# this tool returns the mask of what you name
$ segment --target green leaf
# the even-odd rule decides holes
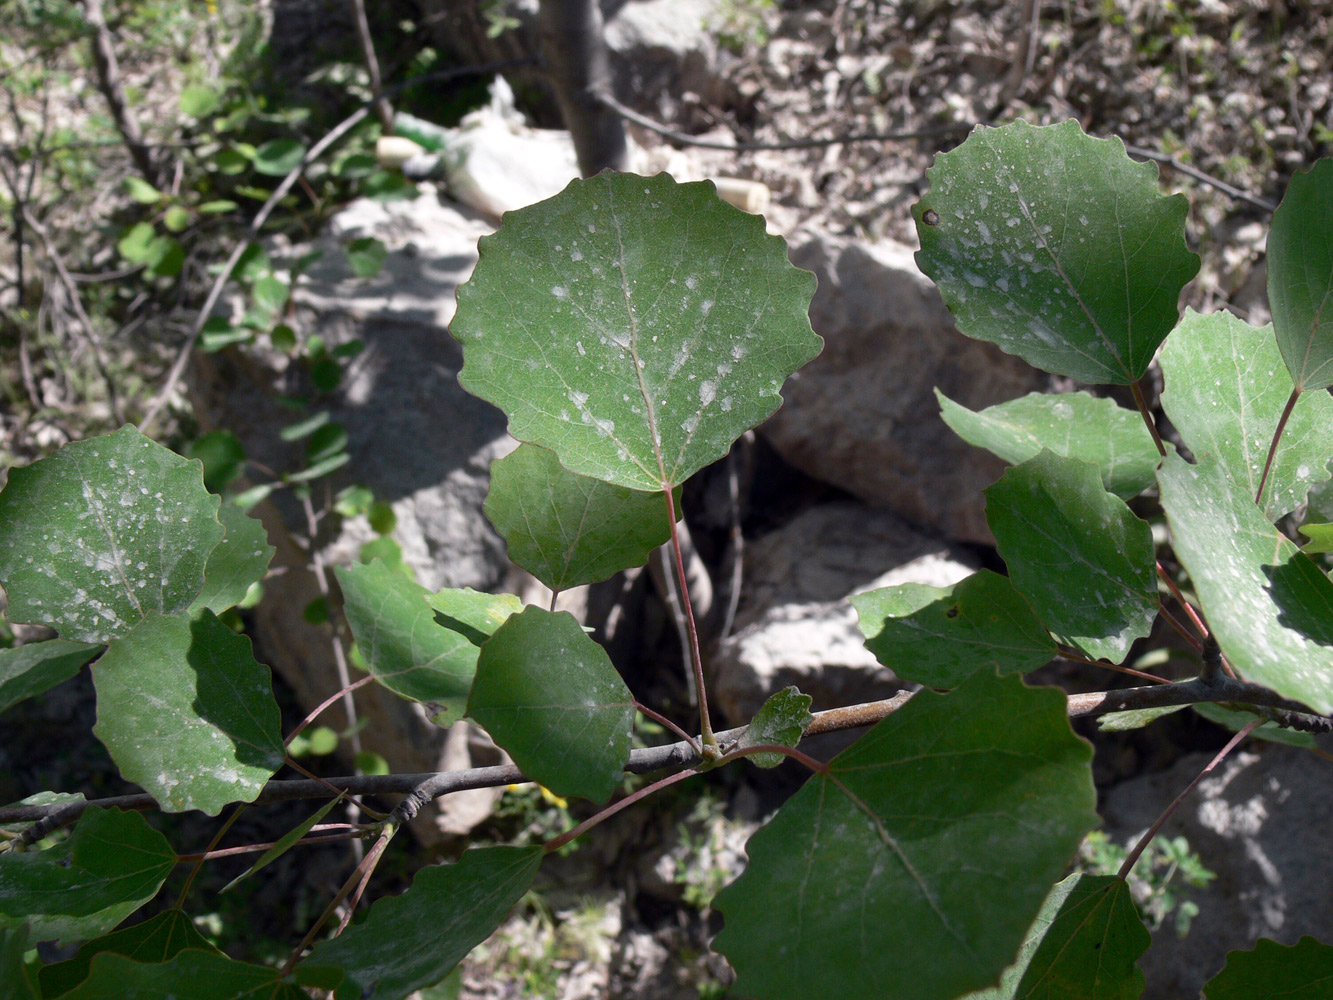
[[[1260,939],[1250,951],[1230,951],[1223,970],[1205,985],[1204,992],[1208,1000],[1254,1000],[1259,997],[1278,998],[1282,1000],[1325,1000],[1333,987],[1333,947],[1304,935],[1295,945],[1282,945],[1269,939]]]
[[[252,293],[256,307],[264,313],[270,316],[275,316],[282,311],[288,300],[290,293],[290,287],[286,282],[272,275],[263,275],[256,280],[252,287]]]
[[[1189,310],[1167,342],[1159,358],[1165,381],[1161,404],[1194,456],[1217,455],[1231,480],[1251,499],[1255,498],[1275,428],[1293,390],[1270,327],[1254,328],[1226,311],[1204,316]],[[1265,488],[1264,511],[1270,522],[1303,504],[1311,487],[1329,479],[1327,464],[1333,453],[1333,399],[1326,393],[1311,393],[1301,396],[1289,418]]]
[[[224,538],[210,554],[206,565],[204,589],[189,608],[191,614],[205,607],[218,614],[243,602],[252,584],[264,577],[276,549],[268,543],[266,531],[262,522],[249,516],[239,507],[227,503],[220,508],[218,516],[225,529]]]
[[[342,969],[357,991],[346,994],[365,1000],[399,1000],[417,989],[437,983],[499,925],[515,902],[527,891],[544,855],[541,847],[497,847],[468,849],[456,864],[430,866],[419,870],[410,888],[399,896],[383,898],[373,905],[366,919],[349,927],[340,937],[319,943],[296,971],[298,981],[305,982],[330,969]]]
[[[156,234],[152,224],[142,222],[136,224],[128,230],[117,244],[118,251],[130,264],[144,264],[148,262],[151,256],[153,243],[156,238]]]
[[[373,237],[365,237],[351,241],[346,250],[348,261],[354,275],[360,278],[373,278],[380,272],[387,258],[387,250],[383,242]]]
[[[282,983],[279,971],[273,968],[235,961],[220,953],[185,948],[166,962],[158,964],[140,963],[122,955],[103,953],[93,958],[87,980],[63,996],[62,1000],[174,1000],[185,997],[195,1000],[309,1000],[309,995],[297,987]]]
[[[212,158],[220,174],[227,176],[234,176],[243,172],[250,166],[251,158],[243,150],[233,147],[229,147],[221,150]]]
[[[952,688],[980,668],[1005,674],[1031,671],[1049,662],[1059,650],[1024,598],[1004,576],[983,569],[947,589],[913,583],[891,586],[851,596],[868,649],[900,678],[940,689]]]
[[[294,139],[288,138],[279,138],[264,143],[255,150],[254,159],[254,167],[257,172],[269,176],[285,176],[298,167],[306,153],[306,147]]]
[[[604,803],[619,786],[629,753],[635,709],[633,698],[602,647],[589,637],[571,614],[529,607],[509,618],[482,647],[467,712],[507,751],[525,774],[560,796],[581,796]]]
[[[1217,457],[1211,456],[1192,466],[1173,455],[1158,473],[1162,504],[1169,523],[1176,553],[1187,570],[1211,629],[1228,661],[1248,680],[1268,686],[1285,697],[1305,703],[1321,714],[1333,711],[1333,584],[1315,563],[1267,521],[1252,499],[1236,488]]]
[[[995,344],[1042,369],[1090,383],[1130,384],[1144,374],[1159,344],[1176,323],[1179,291],[1199,270],[1199,257],[1186,249],[1183,229],[1189,205],[1183,195],[1161,196],[1156,164],[1130,161],[1120,140],[1089,138],[1074,120],[1041,128],[1017,121],[1000,128],[978,127],[959,148],[940,155],[927,173],[932,188],[913,209],[922,248],[915,256],[919,267],[938,285],[963,334]]]
[[[183,207],[179,205],[172,205],[165,213],[163,219],[164,224],[169,231],[176,232],[181,232],[189,226],[191,219],[189,212]]]
[[[221,429],[203,434],[190,445],[187,457],[200,461],[203,466],[203,479],[205,487],[209,492],[218,493],[239,476],[243,470],[246,457],[243,445],[237,436],[229,430]]]
[[[782,381],[819,351],[807,314],[815,280],[789,263],[782,239],[764,234],[764,221],[721,202],[710,182],[679,184],[664,174],[651,177],[605,172],[571,183],[559,196],[506,215],[497,233],[482,238],[475,273],[458,291],[458,311],[450,330],[464,345],[463,387],[504,410],[515,438],[551,449],[568,470],[637,490],[658,491],[681,484],[695,471],[724,456],[737,437],[778,409]]]
[[[279,433],[281,440],[288,442],[296,441],[309,436],[321,427],[327,425],[331,418],[328,410],[320,410],[301,420],[282,428]]]
[[[1078,458],[1098,464],[1106,490],[1126,500],[1155,484],[1154,472],[1161,457],[1139,413],[1119,407],[1114,401],[1081,392],[1054,394],[1035,393],[979,411],[970,411],[935,390],[944,422],[969,444],[987,449],[1009,463],[1018,464],[1035,456],[1044,448],[1062,456]]]
[[[16,927],[28,923],[32,942],[55,940],[65,942],[90,938],[105,933],[153,897],[176,864],[176,856],[165,839],[137,813],[91,807],[82,814],[67,842],[41,852],[11,852],[0,854],[0,927]]]
[[[199,463],[184,459],[127,426],[108,436],[68,444],[50,457],[10,472],[8,485],[0,495],[0,579],[9,594],[9,621],[48,624],[68,639],[100,644],[125,633],[152,611],[174,614],[188,608],[202,588],[205,561],[224,533],[217,517],[219,499],[205,491]]]
[[[1098,718],[1098,730],[1105,732],[1127,731],[1142,728],[1159,718],[1181,711],[1187,706],[1180,705],[1149,708],[1110,713]]]
[[[250,342],[254,336],[251,330],[241,327],[233,327],[225,317],[212,317],[205,322],[201,332],[200,347],[206,353],[214,353],[232,344]]]
[[[1194,711],[1208,720],[1237,732],[1261,717],[1254,712],[1233,710],[1213,703],[1201,703],[1190,706]],[[1282,727],[1271,721],[1266,721],[1251,731],[1250,735],[1258,739],[1276,743],[1305,747],[1317,747],[1317,740],[1312,733]]]
[[[266,250],[259,243],[250,243],[246,247],[237,262],[234,273],[238,280],[245,282],[252,282],[270,271],[271,262]]]
[[[664,496],[633,490],[567,471],[550,450],[531,445],[520,445],[517,450],[491,464],[491,487],[483,508],[487,517],[507,543],[509,558],[555,591],[606,580],[621,570],[645,564],[651,552],[671,538]],[[681,511],[677,494],[676,511]]]
[[[180,243],[173,238],[167,237],[157,237],[149,245],[147,262],[152,273],[161,277],[174,277],[178,275],[184,263],[184,250]]]
[[[1311,540],[1302,546],[1302,550],[1308,554],[1314,555],[1333,552],[1333,524],[1324,523],[1302,525],[1298,530]]]
[[[1148,636],[1159,605],[1151,531],[1147,523],[1133,515],[1123,501],[1104,490],[1099,470],[1094,464],[1045,452],[1013,468],[985,491],[987,519],[1012,581],[1057,639],[1093,657],[1120,663],[1134,640]]]
[[[197,206],[197,211],[206,214],[218,214],[232,211],[238,207],[236,202],[228,200],[222,199],[220,200],[213,200],[202,203]]]
[[[360,649],[377,681],[401,697],[438,706],[437,724],[448,726],[463,716],[477,664],[478,648],[465,636],[437,624],[426,589],[379,561],[338,567],[335,572],[345,600],[344,612]]]
[[[312,464],[324,461],[335,455],[342,453],[346,449],[349,439],[348,431],[341,423],[329,422],[316,429],[310,436],[306,445],[306,462]]]
[[[16,927],[0,926],[0,982],[3,986],[5,1000],[39,1000],[38,994],[34,990],[24,963],[24,957],[28,944],[28,932],[26,926],[20,925]]]
[[[216,90],[209,86],[202,84],[194,84],[183,87],[178,100],[182,113],[188,117],[199,119],[211,114],[217,107],[219,102],[219,95]]]
[[[151,184],[140,178],[132,175],[124,178],[124,183],[127,193],[137,202],[144,204],[155,204],[163,198],[163,194]]]
[[[1094,876],[1078,873],[1066,878],[1052,889],[1021,946],[1016,964],[1005,971],[999,987],[965,995],[961,1000],[1138,1000],[1147,984],[1136,963],[1152,942],[1124,881],[1111,876]]]
[[[1333,160],[1320,159],[1310,171],[1294,175],[1279,208],[1274,214],[1267,244],[1268,294],[1278,344],[1294,385],[1303,392],[1333,385],[1333,299]]]
[[[1047,888],[1060,876],[1085,832],[1096,824],[1089,746],[1070,731],[1064,694],[1053,688],[1027,688],[1018,677],[998,679],[979,671],[948,695],[920,692],[818,772],[748,841],[748,868],[714,899],[726,922],[714,945],[737,969],[736,994],[774,1000],[807,999],[816,983],[819,995],[851,1000],[909,997],[918,1000],[944,1000],[998,982],[1042,904]]]
[[[812,700],[811,696],[803,694],[793,685],[772,694],[761,707],[739,738],[737,749],[764,744],[774,744],[795,747],[813,718],[809,711]],[[750,755],[746,758],[760,768],[775,768],[785,759],[783,754],[775,752],[762,752]]]
[[[101,652],[103,646],[55,639],[47,641],[30,643],[20,647],[0,649],[0,714],[27,698],[38,695],[77,674],[81,667]]]
[[[143,963],[162,963],[187,948],[220,954],[197,929],[191,919],[179,910],[169,909],[140,923],[86,942],[71,959],[42,967],[38,974],[43,996],[49,1000],[73,989],[88,977],[91,963],[96,955],[104,952],[120,955]]]
[[[33,794],[8,805],[22,806],[33,805],[61,806],[77,803],[87,802],[86,797],[81,793],[60,793],[48,791]],[[16,821],[0,825],[0,829],[12,833],[18,833],[31,827],[34,823],[30,821]]]
[[[219,894],[226,892],[242,881],[264,868],[291,849],[343,799],[346,793],[343,792],[325,804],[295,827],[281,837],[255,861],[251,867],[218,890]]]
[[[345,453],[335,454],[322,459],[303,470],[285,475],[283,478],[285,483],[296,483],[309,481],[326,475],[347,464],[350,460],[350,455]]]
[[[463,635],[479,648],[513,614],[523,610],[523,604],[516,596],[509,594],[487,594],[468,588],[447,588],[427,597],[428,604],[436,611],[435,619],[438,623]]]
[[[141,785],[168,813],[197,809],[214,816],[229,802],[253,801],[284,760],[279,709],[273,697],[269,669],[254,660],[249,638],[233,633],[207,609],[195,617],[151,615],[126,635],[112,642],[92,671],[97,694],[98,720],[94,730],[126,779]]]

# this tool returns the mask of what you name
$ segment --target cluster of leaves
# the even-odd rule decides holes
[[[634,795],[745,756],[763,767],[795,755],[814,775],[749,841],[747,870],[713,900],[726,922],[714,944],[737,969],[737,993],[761,998],[1137,996],[1148,936],[1124,878],[1078,873],[1059,881],[1096,819],[1090,747],[1071,731],[1064,693],[1021,680],[1061,649],[1118,665],[1160,611],[1151,528],[1125,502],[1156,486],[1182,563],[1226,661],[1246,677],[1323,714],[1333,709],[1332,582],[1272,524],[1301,505],[1333,456],[1324,386],[1333,380],[1333,338],[1320,310],[1333,270],[1329,165],[1295,181],[1269,241],[1276,335],[1227,317],[1177,316],[1178,292],[1198,268],[1183,239],[1184,198],[1158,195],[1154,167],[1131,163],[1117,142],[1087,138],[1075,124],[1038,128],[982,129],[931,169],[931,190],[916,208],[922,268],[938,282],[963,331],[1082,382],[1134,386],[1164,342],[1165,408],[1195,460],[1159,445],[1150,418],[1083,394],[1028,398],[978,413],[941,401],[958,432],[1016,463],[987,493],[988,518],[1010,575],[981,571],[952,588],[890,587],[855,599],[870,649],[921,691],[826,765],[792,750],[810,719],[808,696],[779,691],[738,740],[721,746],[702,713],[696,765]],[[674,537],[679,487],[778,407],[782,382],[820,349],[806,316],[813,284],[759,220],[724,205],[709,184],[603,173],[505,219],[462,289],[453,331],[464,347],[463,385],[504,410],[520,449],[496,465],[486,509],[517,561],[555,591],[609,577]],[[127,428],[14,472],[0,499],[0,571],[14,619],[50,624],[61,638],[0,652],[0,706],[41,691],[93,660],[101,739],[122,771],[169,812],[253,801],[284,760],[267,670],[217,617],[262,576],[271,553],[253,521],[206,491],[198,469]],[[22,996],[245,996],[300,997],[306,987],[386,1000],[441,981],[528,890],[543,858],[582,827],[540,846],[472,848],[456,863],[422,868],[410,888],[280,970],[235,962],[197,942],[178,908],[123,932],[112,928],[155,895],[178,856],[138,814],[88,807],[63,845],[0,854],[0,967]],[[440,725],[474,719],[550,794],[605,802],[617,791],[630,754],[636,703],[605,653],[572,616],[462,589],[431,593],[378,560],[338,570],[348,621],[368,670],[385,689],[425,705]],[[1223,1000],[1251,981],[1292,989],[1326,974],[1333,948],[1308,941],[1233,954],[1208,991]],[[76,968],[25,962],[25,947],[38,940],[86,941]],[[368,863],[398,827],[390,816]]]

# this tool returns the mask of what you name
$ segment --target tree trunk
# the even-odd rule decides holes
[[[612,92],[609,61],[602,33],[602,16],[596,0],[541,0],[538,15],[541,56],[567,128],[571,132],[582,175],[590,176],[604,169],[625,170],[629,165],[629,148],[624,124],[621,118],[598,100],[598,94]]]

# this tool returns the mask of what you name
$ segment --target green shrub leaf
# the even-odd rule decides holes
[[[1120,499],[1105,491],[1098,468],[1094,464],[1045,452],[1009,470],[985,492],[987,519],[1014,584],[1056,638],[1093,658],[1105,658],[1119,664],[1135,639],[1148,636],[1158,608],[1152,537],[1148,524],[1134,515]]]
[[[178,860],[166,840],[137,813],[91,807],[82,814],[67,842],[40,852],[0,854],[0,926],[14,928],[27,922],[32,942],[55,940],[64,942],[92,938],[110,930],[154,896]]]
[[[1267,244],[1268,292],[1278,345],[1295,386],[1303,392],[1333,385],[1333,308],[1333,229],[1333,160],[1322,159],[1308,172],[1294,174],[1280,206],[1274,214]]]
[[[1138,1000],[1147,984],[1136,962],[1152,942],[1123,880],[1110,876],[1093,876],[1079,873],[1069,876],[1051,890],[1021,946],[1017,963],[1006,971],[999,987],[969,994],[959,1000]]]
[[[219,94],[214,88],[203,84],[192,84],[183,88],[178,99],[179,106],[183,114],[192,118],[201,118],[212,113],[217,108],[219,101]]]
[[[1228,661],[1248,680],[1267,686],[1322,713],[1333,711],[1333,584],[1316,565],[1266,519],[1252,499],[1230,479],[1217,456],[1209,456],[1193,466],[1173,455],[1158,473],[1162,501],[1177,555],[1188,572],[1210,627]]]
[[[1285,1000],[1325,1000],[1333,983],[1333,947],[1310,936],[1304,936],[1294,945],[1283,945],[1269,939],[1260,939],[1250,951],[1230,951],[1223,970],[1206,984],[1204,991],[1208,1000],[1253,1000],[1257,997],[1281,998]]]
[[[664,496],[625,488],[566,470],[550,450],[531,445],[521,445],[513,453],[492,463],[490,490],[484,505],[485,514],[508,544],[509,558],[555,591],[606,580],[621,570],[644,565],[652,551],[671,537]]]
[[[263,578],[276,550],[269,544],[263,524],[234,505],[226,504],[219,509],[218,517],[225,530],[223,539],[210,554],[205,569],[204,589],[190,607],[191,613],[205,607],[218,614],[243,602],[252,584]]]
[[[435,611],[436,622],[463,635],[479,648],[512,614],[523,610],[523,604],[516,596],[509,594],[488,594],[468,588],[447,588],[428,596],[426,601]]]
[[[590,638],[571,614],[528,607],[505,622],[482,647],[467,714],[481,724],[527,775],[560,796],[583,796],[597,802],[605,802],[619,785],[629,752],[635,708],[633,698],[602,647]]]
[[[431,705],[438,725],[451,725],[463,716],[477,663],[478,649],[467,636],[438,624],[426,589],[378,560],[367,563],[338,567],[335,571],[344,596],[346,617],[361,652],[377,682],[403,697]]]
[[[1092,139],[1073,121],[1038,128],[1019,120],[1000,128],[978,127],[959,148],[939,155],[927,174],[932,188],[913,209],[922,248],[915,256],[920,267],[938,285],[962,333],[991,342],[1042,369],[1090,383],[1129,384],[1143,375],[1159,345],[1177,321],[1179,291],[1199,270],[1199,257],[1185,249],[1184,225],[1188,204],[1183,195],[1165,196],[1158,193],[1156,164],[1131,162],[1118,139]]]
[[[207,609],[192,618],[152,614],[127,634],[112,642],[92,671],[97,694],[98,720],[94,730],[126,779],[142,786],[168,812],[197,809],[214,816],[228,803],[253,800],[284,760],[279,709],[272,695],[270,671],[254,659],[249,638],[233,633]]]
[[[467,850],[457,863],[421,868],[407,892],[375,902],[365,920],[348,928],[340,937],[318,944],[296,971],[298,982],[312,982],[332,969],[346,969],[346,980],[358,990],[346,994],[366,1000],[399,1000],[418,989],[437,983],[498,926],[515,902],[527,891],[544,855],[540,847],[497,847]]]
[[[264,175],[281,177],[287,175],[300,164],[306,152],[306,148],[293,138],[280,138],[266,142],[255,150],[253,162],[255,170]]]
[[[0,495],[0,579],[9,594],[9,620],[50,625],[64,638],[99,644],[126,633],[152,611],[172,614],[186,610],[202,589],[206,559],[224,535],[218,519],[219,499],[205,491],[199,463],[183,459],[128,426],[110,435],[67,445],[52,456],[10,473],[8,485]]]
[[[806,728],[813,719],[809,711],[812,700],[811,696],[803,694],[793,685],[772,694],[764,703],[741,735],[737,747],[742,748],[765,744],[775,744],[794,747],[798,744]],[[750,762],[762,768],[777,767],[786,757],[776,752],[760,752],[746,757]]]
[[[499,230],[480,241],[480,258],[473,276],[458,292],[458,311],[451,329],[464,346],[465,364],[458,378],[465,388],[505,410],[513,436],[553,450],[566,469],[633,489],[655,491],[679,485],[696,470],[724,456],[736,438],[778,409],[782,382],[818,352],[821,342],[811,330],[807,313],[815,280],[789,263],[782,239],[765,234],[763,220],[722,203],[711,183],[678,184],[665,174],[652,177],[607,172],[571,183],[559,196],[506,215]]]
[[[1204,316],[1189,310],[1167,342],[1159,358],[1166,384],[1161,397],[1162,406],[1182,436],[1184,443],[1196,456],[1217,455],[1228,475],[1252,500],[1256,495],[1274,431],[1293,388],[1270,327],[1254,328],[1228,312]],[[1265,488],[1264,513],[1271,522],[1303,504],[1311,486],[1330,479],[1327,464],[1333,453],[1333,399],[1326,393],[1304,393],[1290,415]]]
[[[947,589],[918,584],[891,586],[851,596],[868,649],[900,678],[940,689],[952,688],[980,668],[1003,674],[1035,670],[1057,655],[1057,646],[1028,603],[1007,578],[983,569]]]
[[[82,666],[101,652],[103,646],[56,639],[40,642],[30,643],[20,647],[0,649],[0,714],[27,698],[38,695],[77,674]]]
[[[189,948],[220,954],[197,929],[192,920],[180,910],[172,909],[155,915],[140,923],[86,942],[72,959],[41,967],[38,976],[44,998],[53,998],[67,992],[82,983],[88,976],[91,962],[97,954],[107,952],[145,963],[165,962],[184,949]]]
[[[348,246],[346,251],[349,264],[355,276],[362,278],[373,278],[380,272],[387,257],[387,250],[383,242],[373,237],[364,237],[352,241]]]
[[[24,959],[28,944],[28,929],[22,925],[13,927],[0,925],[0,983],[4,983],[7,991],[5,994],[6,1000],[39,1000],[38,994],[34,990],[25,967]]]
[[[278,969],[235,961],[220,953],[185,948],[163,964],[141,963],[123,955],[104,953],[93,958],[88,976],[81,984],[63,996],[62,1000],[169,1000],[187,996],[192,1000],[300,1000],[309,1000],[309,994],[295,986],[282,983]]]
[[[806,999],[817,982],[819,995],[852,1000],[891,997],[943,1000],[995,983],[1014,956],[1050,885],[1060,876],[1084,833],[1096,824],[1089,747],[1069,729],[1064,693],[1052,688],[1026,688],[1021,680],[976,673],[946,696],[923,690],[813,776],[747,844],[747,870],[714,900],[726,923],[714,944],[737,969],[736,993],[771,1000]]]
[[[1141,416],[1109,400],[1081,392],[1054,394],[1035,393],[979,411],[971,411],[949,399],[936,389],[943,421],[969,444],[987,449],[1009,463],[1017,464],[1032,458],[1044,448],[1058,455],[1090,461],[1099,466],[1105,489],[1127,500],[1153,485],[1160,456]]]
[[[218,493],[240,475],[243,470],[246,457],[243,445],[237,436],[229,430],[221,429],[203,434],[190,445],[188,457],[201,461],[204,468],[203,472],[205,488],[211,492]]]

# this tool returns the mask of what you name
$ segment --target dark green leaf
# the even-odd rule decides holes
[[[809,711],[812,700],[811,696],[803,694],[793,685],[776,692],[768,698],[745,729],[737,744],[737,749],[764,744],[776,744],[795,748],[813,717]],[[750,755],[746,758],[761,769],[779,766],[785,758],[783,754],[775,752],[763,752]]]
[[[477,663],[478,649],[467,637],[437,624],[427,590],[378,560],[365,564],[347,565],[335,570],[345,601],[344,612],[361,652],[378,682],[402,697],[443,707],[438,724],[448,726],[463,716]]]
[[[1052,889],[1021,946],[1017,963],[1006,971],[999,987],[967,995],[959,1000],[1139,1000],[1146,982],[1136,963],[1151,941],[1123,879],[1074,873]]]
[[[1097,824],[1090,768],[1091,748],[1070,730],[1064,693],[1052,688],[1027,688],[1018,677],[998,679],[979,671],[946,696],[923,690],[814,775],[749,841],[747,870],[713,902],[726,921],[714,944],[737,969],[736,994],[772,1000],[807,1000],[815,983],[818,995],[848,1000],[895,998],[947,1000],[998,981],[1037,914],[1048,887],[1060,876],[1085,832]]]
[[[1189,310],[1166,344],[1159,359],[1166,380],[1160,403],[1195,456],[1210,454],[1218,456],[1231,480],[1252,499],[1256,495],[1273,434],[1293,387],[1269,327],[1253,328],[1227,311],[1204,316]],[[1333,400],[1328,394],[1311,392],[1302,396],[1291,413],[1265,487],[1264,511],[1273,521],[1303,504],[1311,486],[1329,479],[1327,463],[1333,455]]]
[[[936,389],[943,421],[967,442],[990,451],[1010,463],[1020,463],[1038,454],[1044,448],[1062,456],[1073,457],[1098,464],[1106,490],[1126,500],[1155,484],[1154,472],[1160,456],[1139,413],[1119,407],[1113,400],[1095,397],[1083,392],[1056,394],[1034,393],[975,413],[947,398]]]
[[[197,809],[214,816],[229,802],[252,801],[284,760],[278,707],[272,696],[270,670],[254,660],[249,638],[234,633],[206,609],[195,617],[151,615],[129,633],[111,643],[92,671],[98,702],[98,721],[94,729],[126,779],[142,786],[168,812]]]
[[[365,237],[351,241],[347,248],[348,261],[354,275],[361,278],[373,278],[380,272],[387,257],[387,251],[383,242],[373,237]]]
[[[341,423],[331,422],[322,425],[311,434],[306,444],[306,462],[312,465],[325,460],[344,451],[349,441],[349,434]]]
[[[211,317],[205,324],[201,332],[200,349],[206,353],[213,353],[233,344],[251,342],[254,337],[253,331],[243,327],[233,327],[227,319],[220,317]]]
[[[1052,660],[1058,648],[1029,605],[1007,578],[983,569],[948,589],[908,583],[853,595],[850,599],[857,611],[867,648],[899,677],[940,689],[953,687],[978,669],[1009,673],[1030,671]]]
[[[382,535],[392,534],[397,526],[397,516],[391,504],[384,501],[374,501],[370,504],[367,514],[368,521],[372,529]]]
[[[33,942],[52,940],[70,941],[91,938],[108,931],[154,896],[176,863],[176,856],[164,838],[137,813],[91,807],[81,815],[68,841],[42,852],[0,853],[0,927],[20,927],[26,920]]]
[[[140,963],[121,955],[103,953],[93,959],[87,980],[65,995],[61,1000],[179,1000],[187,997],[191,1000],[309,1000],[309,995],[297,987],[281,983],[280,973],[274,968],[235,961],[219,953],[186,948],[161,965]]]
[[[213,160],[219,172],[226,176],[232,176],[242,173],[250,166],[251,160],[242,150],[232,147],[221,149],[214,157]]]
[[[1158,346],[1177,321],[1179,291],[1198,272],[1199,258],[1185,248],[1184,227],[1188,204],[1184,196],[1159,194],[1157,165],[1130,161],[1120,140],[1089,138],[1074,121],[1039,128],[1019,120],[1000,128],[978,127],[960,147],[939,156],[927,172],[932,188],[913,209],[922,248],[915,256],[920,267],[938,285],[961,330],[969,336],[991,342],[1042,369],[1092,383],[1128,384],[1143,376]]]
[[[1173,455],[1158,473],[1162,501],[1178,557],[1188,571],[1208,623],[1227,659],[1246,679],[1267,686],[1322,713],[1333,711],[1333,582],[1268,521],[1250,497],[1236,487],[1216,457],[1211,456],[1192,466]]]
[[[252,243],[247,245],[240,257],[234,270],[235,277],[244,282],[252,282],[261,276],[269,272],[271,265],[270,259],[265,249],[259,243]]]
[[[345,793],[340,793],[280,838],[253,863],[250,867],[217,891],[223,894],[242,881],[264,868],[291,849],[343,799]]]
[[[287,353],[294,351],[297,343],[296,334],[292,327],[284,323],[279,323],[270,332],[270,341],[274,349]]]
[[[149,245],[147,262],[152,273],[161,277],[174,277],[179,274],[184,262],[184,250],[180,243],[173,238],[167,237],[158,237]]]
[[[468,849],[457,863],[422,868],[405,894],[376,901],[365,920],[353,925],[338,938],[318,944],[297,970],[298,981],[307,982],[330,969],[344,969],[360,1000],[399,1000],[413,991],[439,981],[498,926],[515,902],[527,891],[544,855],[540,847],[498,847]]]
[[[1124,502],[1104,490],[1099,469],[1090,463],[1045,452],[1011,469],[985,492],[987,519],[1014,584],[1057,639],[1093,657],[1122,662],[1134,640],[1149,635],[1159,603],[1154,572],[1155,561],[1150,526],[1132,514]]]
[[[678,184],[665,174],[652,177],[606,172],[572,183],[559,196],[506,215],[499,231],[480,240],[480,260],[471,279],[458,290],[458,311],[450,330],[464,345],[465,365],[459,377],[465,388],[504,409],[515,438],[552,449],[566,469],[633,489],[655,491],[679,485],[694,472],[725,455],[736,438],[777,410],[783,380],[817,353],[822,342],[812,333],[807,314],[814,277],[790,265],[782,239],[765,234],[763,220],[721,202],[711,183]]]
[[[219,493],[242,473],[246,457],[244,448],[238,437],[229,430],[223,429],[203,434],[189,446],[188,457],[200,461],[203,466],[203,479],[205,487],[209,492]]]
[[[1273,217],[1267,244],[1268,293],[1278,345],[1294,383],[1303,392],[1333,385],[1333,283],[1333,160],[1320,159],[1310,171],[1294,174],[1282,202]]]
[[[485,514],[508,544],[509,558],[555,591],[606,580],[621,570],[644,565],[652,551],[670,539],[670,528],[663,495],[624,488],[566,470],[551,451],[531,445],[521,445],[513,453],[492,463],[490,490],[484,505]],[[681,511],[677,494],[676,511]]]
[[[225,530],[224,538],[210,554],[205,570],[204,589],[192,604],[189,611],[194,612],[205,607],[218,614],[243,602],[252,584],[263,578],[276,550],[269,544],[264,526],[259,520],[248,516],[242,509],[227,503],[220,508],[218,516]]]
[[[205,491],[199,463],[181,458],[128,426],[111,435],[66,445],[50,457],[10,472],[8,485],[0,495],[0,579],[9,594],[8,619],[51,625],[65,638],[99,644],[127,632],[150,612],[176,613],[188,608],[202,588],[205,561],[224,533],[217,517],[219,499]]]
[[[1207,983],[1204,990],[1207,1000],[1255,1000],[1260,997],[1284,1000],[1326,1000],[1333,988],[1333,947],[1304,935],[1295,945],[1282,945],[1269,939],[1260,939],[1250,951],[1230,951],[1223,970]]]
[[[280,138],[266,142],[257,148],[254,155],[254,166],[257,172],[269,176],[284,176],[298,167],[305,155],[306,149],[302,144],[291,138]]]
[[[102,651],[102,645],[55,639],[12,648],[0,649],[0,714],[21,701],[39,694],[77,674],[82,666]]]
[[[24,963],[24,957],[28,942],[28,932],[25,926],[20,925],[16,927],[0,926],[0,987],[4,1000],[39,1000],[38,995],[34,990]]]
[[[507,751],[525,774],[560,796],[581,796],[604,803],[619,786],[629,753],[635,701],[601,646],[589,637],[571,614],[530,607],[510,617],[482,646],[467,712]]]
[[[44,997],[48,1000],[65,993],[77,986],[87,978],[92,960],[97,954],[105,952],[120,955],[144,963],[163,963],[187,947],[220,954],[195,927],[193,921],[179,910],[170,909],[133,926],[119,930],[87,942],[80,947],[74,958],[42,967],[39,973],[39,982]]]
[[[337,389],[343,377],[343,368],[337,361],[326,357],[315,361],[311,366],[310,374],[312,383],[320,392],[329,393]]]

